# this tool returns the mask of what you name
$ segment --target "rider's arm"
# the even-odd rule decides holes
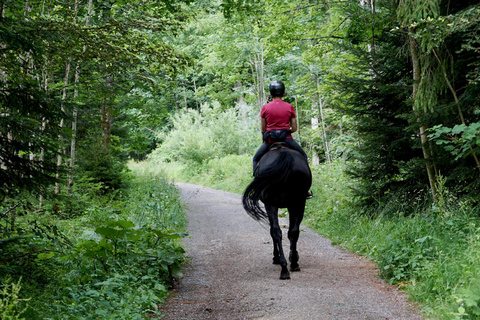
[[[297,127],[296,118],[292,118],[290,119],[291,133],[293,133],[297,131]]]
[[[261,130],[262,134],[266,131],[267,127],[267,123],[265,118],[262,117],[261,120]]]

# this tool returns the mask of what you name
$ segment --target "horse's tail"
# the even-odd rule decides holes
[[[268,167],[262,168],[258,174],[250,184],[249,184],[244,192],[242,202],[243,202],[243,206],[247,213],[255,220],[268,222],[268,215],[261,207],[259,203],[260,198],[264,192],[268,193],[268,189],[275,187],[275,189],[281,188],[286,182],[292,170],[294,160],[290,152],[282,150],[272,164]]]

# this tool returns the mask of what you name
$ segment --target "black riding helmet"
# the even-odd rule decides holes
[[[285,86],[283,82],[279,81],[274,81],[269,84],[269,88],[270,94],[272,97],[280,97],[284,96],[285,92]]]

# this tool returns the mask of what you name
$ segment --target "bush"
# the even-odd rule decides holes
[[[25,319],[20,317],[25,311],[26,307],[21,308],[21,303],[29,300],[27,299],[21,299],[19,296],[21,288],[20,279],[17,283],[13,283],[10,278],[6,278],[8,279],[4,279],[0,285],[0,319],[6,320]]]
[[[90,234],[90,238],[78,243],[70,253],[62,258],[63,263],[71,266],[70,271],[64,275],[62,282],[66,285],[58,291],[57,302],[51,306],[62,314],[66,314],[70,317],[95,316],[103,318],[112,318],[119,317],[123,318],[140,319],[147,315],[156,313],[158,303],[166,298],[171,278],[181,276],[181,266],[184,250],[174,240],[185,236],[180,233],[166,233],[156,229],[136,227],[131,221],[112,221],[101,227],[95,229],[95,233]]]
[[[162,160],[168,162],[177,161],[185,163],[191,163],[195,165],[201,165],[209,160],[222,157],[233,154],[240,155],[253,149],[256,140],[260,141],[260,136],[249,122],[242,121],[239,117],[239,108],[234,109],[222,110],[219,104],[213,104],[213,106],[203,105],[200,112],[192,109],[185,110],[176,115],[172,119],[173,128],[168,134],[160,136],[164,143],[149,156],[150,159]]]

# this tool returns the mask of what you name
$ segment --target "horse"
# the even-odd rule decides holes
[[[297,151],[290,149],[284,144],[276,143],[270,149],[260,160],[254,175],[254,179],[245,189],[242,200],[243,206],[247,213],[254,219],[261,222],[269,223],[271,236],[273,241],[273,264],[281,265],[280,280],[291,279],[282,245],[282,232],[278,219],[278,208],[287,208],[289,215],[289,222],[288,237],[290,241],[290,251],[289,258],[291,272],[300,271],[297,246],[300,230],[300,225],[303,220],[307,193],[312,185],[312,175],[307,161],[303,155]],[[263,202],[266,212],[260,207],[259,201]]]

